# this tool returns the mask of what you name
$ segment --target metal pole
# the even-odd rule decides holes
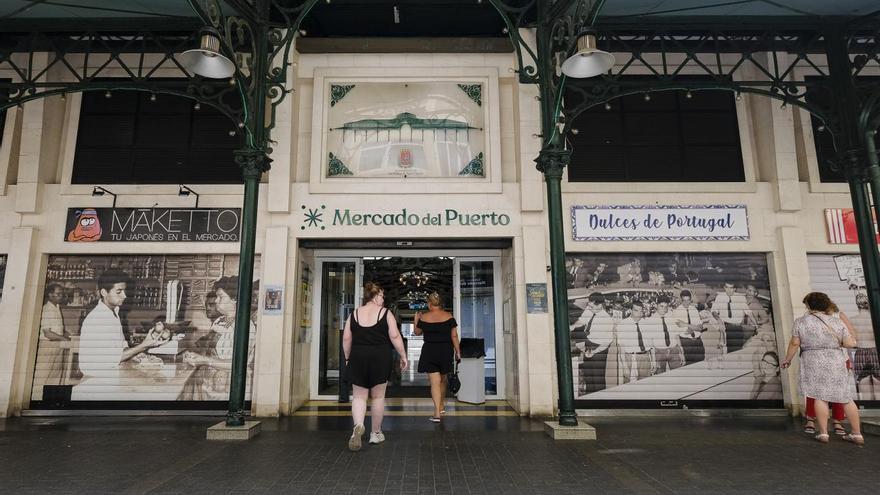
[[[880,318],[880,295],[880,257],[877,244],[876,235],[868,193],[864,177],[850,177],[849,183],[861,255],[865,277],[865,283],[870,306],[870,312],[874,328],[875,338],[880,338],[877,331]]]
[[[864,129],[860,129],[859,118],[861,105],[853,79],[847,44],[847,37],[845,29],[835,28],[825,35],[828,45],[828,64],[835,101],[835,110],[839,119],[838,139],[839,149],[843,157],[843,164],[850,190],[859,243],[860,254],[865,277],[865,283],[870,309],[875,339],[880,339],[880,254],[878,250],[874,219],[866,183],[871,180],[873,193],[876,197],[880,190],[874,167],[869,167],[865,160]]]
[[[244,408],[248,361],[249,335],[251,320],[251,311],[259,183],[262,174],[269,169],[270,163],[267,153],[265,114],[268,77],[268,26],[254,23],[252,27],[254,50],[251,76],[254,80],[253,87],[244,103],[251,111],[250,120],[245,123],[250,133],[249,146],[234,153],[236,162],[242,169],[244,184],[244,193],[241,226],[241,236],[239,260],[239,275],[233,349],[230,392],[226,422],[227,426],[242,426],[247,412]],[[256,7],[263,20],[268,14],[266,0],[258,0]]]
[[[577,426],[578,422],[574,407],[573,382],[568,307],[566,274],[564,270],[565,261],[561,191],[561,180],[565,167],[570,161],[571,151],[554,147],[552,142],[542,149],[537,160],[538,168],[544,175],[547,191],[552,295],[555,349],[557,365],[559,424],[565,426]]]
[[[244,409],[245,395],[248,361],[249,333],[251,322],[251,310],[258,196],[259,180],[264,170],[265,154],[254,150],[244,150],[236,153],[236,157],[246,160],[242,167],[244,179],[244,195],[241,226],[241,236],[239,262],[239,277],[235,323],[230,392],[226,424],[230,426],[242,426],[247,413]]]
[[[574,396],[566,276],[565,269],[565,248],[561,191],[561,182],[565,167],[570,163],[571,151],[564,149],[563,140],[557,131],[556,112],[563,88],[562,83],[556,84],[552,21],[548,9],[548,2],[538,2],[538,21],[536,29],[537,70],[541,107],[541,128],[543,140],[542,148],[536,161],[538,170],[544,174],[547,193],[554,337],[557,373],[559,424],[563,426],[577,426],[578,422],[574,407]]]

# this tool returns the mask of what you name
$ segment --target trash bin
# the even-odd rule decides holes
[[[459,401],[475,404],[481,404],[485,402],[485,365],[484,361],[485,351],[484,339],[468,338],[464,338],[460,340],[461,359],[458,369],[459,378],[461,382],[461,387],[456,396]]]

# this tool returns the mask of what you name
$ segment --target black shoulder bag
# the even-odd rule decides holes
[[[458,363],[456,359],[454,362],[453,370],[447,373],[447,382],[448,388],[453,394],[457,394],[461,387],[461,382],[458,376]]]

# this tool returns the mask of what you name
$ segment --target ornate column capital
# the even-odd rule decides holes
[[[251,149],[245,149],[233,151],[235,163],[241,167],[244,179],[254,178],[259,179],[264,172],[268,171],[271,167],[271,160],[267,154],[261,150]]]
[[[840,155],[838,161],[848,181],[854,181],[858,183],[866,183],[868,180],[868,169],[864,154],[864,150],[860,148],[854,148],[843,151]]]
[[[572,151],[558,148],[545,148],[540,151],[538,158],[534,160],[537,164],[537,169],[544,174],[545,178],[557,179],[561,179],[565,168],[570,163]]]

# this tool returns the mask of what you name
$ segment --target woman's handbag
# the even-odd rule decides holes
[[[343,365],[342,374],[342,381],[349,384],[351,383],[351,372],[348,360],[345,360]]]
[[[447,374],[447,382],[448,388],[453,394],[457,394],[461,387],[461,382],[458,376],[458,372],[457,368],[459,363],[455,360],[453,370]]]
[[[814,314],[813,316],[820,320],[823,324],[826,330],[830,333],[837,339],[846,359],[845,366],[848,372],[853,372],[853,364],[850,355],[849,351],[843,346],[842,339],[839,337],[837,335],[831,327],[826,321]]]

